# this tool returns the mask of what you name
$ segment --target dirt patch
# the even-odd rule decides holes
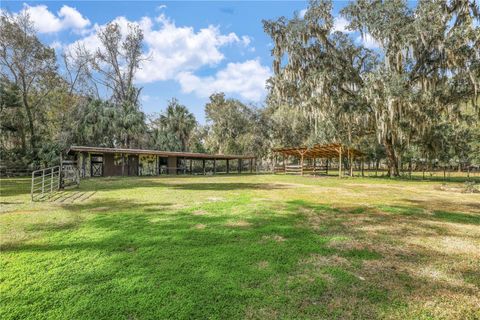
[[[200,229],[199,230],[207,228],[206,227],[206,225],[204,224],[197,224],[193,227],[196,229]]]
[[[98,207],[90,209],[90,211],[97,212],[101,212],[110,210],[110,207]]]
[[[326,256],[315,254],[313,254],[308,258],[300,261],[300,264],[305,266],[306,265],[310,265],[316,267],[339,266],[345,267],[350,265],[350,261],[345,258],[337,255]]]
[[[205,199],[208,200],[210,202],[217,202],[225,200],[225,198],[221,197],[209,197]]]
[[[243,220],[239,220],[235,221],[231,221],[226,223],[225,225],[229,227],[242,227],[244,228],[252,226],[250,225],[252,224],[247,221]]]
[[[196,210],[191,213],[194,215],[200,216],[204,215],[207,215],[208,213],[207,211],[203,210]]]
[[[274,241],[280,243],[286,241],[286,240],[283,236],[277,235],[266,235],[262,237],[263,242],[264,241]]]
[[[267,261],[260,261],[259,263],[258,261],[257,267],[260,269],[265,269],[269,267],[269,262]]]

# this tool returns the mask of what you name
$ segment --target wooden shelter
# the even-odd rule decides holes
[[[295,147],[286,147],[273,149],[275,156],[274,173],[282,172],[286,174],[319,174],[323,172],[328,175],[329,166],[332,161],[338,161],[338,174],[340,178],[342,175],[342,164],[344,159],[348,160],[350,172],[350,175],[353,175],[353,163],[357,158],[362,160],[361,168],[363,173],[363,161],[365,154],[356,149],[345,146],[341,144],[317,144],[310,147],[305,146]],[[287,160],[292,157],[299,159],[299,164],[287,164]],[[283,156],[283,163],[281,166],[277,166],[277,155]],[[317,165],[317,159],[323,161],[321,165]]]
[[[208,160],[211,164],[209,172],[213,174],[222,172],[229,173],[236,171],[240,172],[248,172],[252,173],[255,165],[256,167],[256,158],[251,155],[229,155],[183,152],[177,152],[141,149],[109,148],[101,147],[71,146],[68,152],[69,155],[73,157],[82,177],[111,176],[148,176],[166,174],[207,174],[206,163]],[[237,165],[232,167],[232,162]],[[220,166],[222,160],[224,165]]]

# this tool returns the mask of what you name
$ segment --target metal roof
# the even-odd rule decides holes
[[[147,155],[172,156],[189,158],[204,159],[215,159],[219,160],[234,159],[253,159],[256,157],[252,155],[233,155],[211,154],[200,153],[184,152],[162,151],[157,150],[139,149],[117,148],[98,147],[78,146],[71,146],[68,152],[70,154],[76,152],[104,153],[112,153],[135,154],[145,154]]]
[[[284,155],[298,156],[302,156],[305,158],[334,158],[339,156],[340,152],[345,156],[350,155],[354,157],[360,157],[365,155],[364,153],[356,149],[347,147],[343,145],[339,144],[327,144],[323,145],[317,144],[311,147],[304,146],[296,147],[288,147],[272,149],[274,153],[280,153]]]

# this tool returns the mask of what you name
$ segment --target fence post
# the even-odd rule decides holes
[[[32,175],[31,190],[31,201],[35,200],[34,199],[34,195],[33,197],[34,191],[34,177],[35,171],[36,170],[32,171]]]
[[[44,187],[45,169],[43,169],[42,172],[42,197],[44,193]]]
[[[50,187],[50,192],[53,192],[53,184],[54,174],[54,170],[52,167],[51,172]]]
[[[62,167],[59,168],[58,178],[58,182],[57,189],[60,190],[61,184]]]

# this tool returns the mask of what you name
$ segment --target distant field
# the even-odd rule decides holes
[[[310,319],[314,318],[339,319],[480,319],[480,194],[462,193],[465,184],[455,182],[392,180],[381,178],[319,178],[277,175],[227,175],[220,176],[133,178],[99,178],[82,181],[80,188],[57,193],[50,202],[30,203],[28,179],[1,179],[0,238],[1,249],[0,260],[1,319]]]

